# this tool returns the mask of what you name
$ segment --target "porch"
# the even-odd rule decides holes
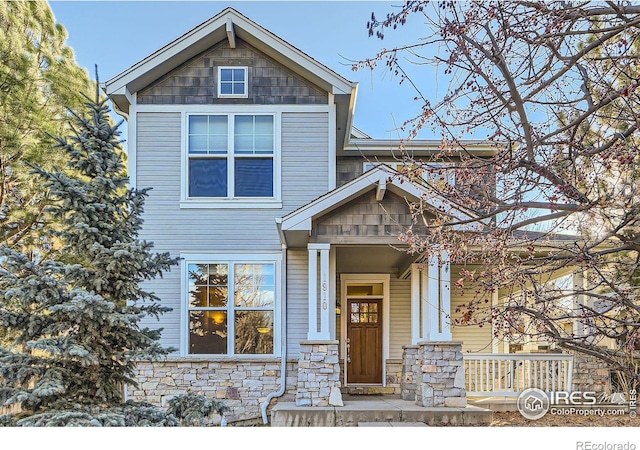
[[[460,276],[461,268],[451,264],[446,250],[433,249],[428,256],[407,254],[398,238],[412,221],[406,199],[424,198],[418,187],[390,180],[387,172],[373,170],[284,217],[278,222],[283,244],[287,246],[287,291],[292,294],[287,300],[289,311],[288,336],[299,359],[296,393],[297,407],[334,407],[342,404],[340,395],[367,391],[391,393],[422,408],[438,407],[463,408],[467,405],[467,395],[498,395],[508,388],[511,396],[536,378],[514,373],[523,366],[514,360],[511,368],[508,359],[503,362],[469,362],[468,355],[484,352],[497,356],[507,349],[497,343],[491,326],[451,327],[452,323],[474,296],[473,288],[461,292],[451,286]],[[481,303],[486,314],[499,302],[499,292],[495,291]],[[528,364],[535,374],[558,369],[553,360],[550,365]],[[508,377],[489,388],[489,377]],[[433,205],[443,206],[441,200],[429,198]],[[562,379],[570,385],[563,371]]]

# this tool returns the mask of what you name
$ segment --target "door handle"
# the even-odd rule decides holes
[[[346,359],[347,363],[351,363],[350,352],[350,345],[347,341],[346,348]]]

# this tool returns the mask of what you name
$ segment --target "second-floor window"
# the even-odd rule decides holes
[[[225,114],[221,115],[200,115],[193,114],[188,116],[188,198],[275,198],[274,187],[275,182],[274,165],[275,144],[274,137],[274,115]]]

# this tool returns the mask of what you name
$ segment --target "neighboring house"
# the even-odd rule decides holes
[[[448,264],[446,255],[435,256],[422,271],[418,255],[403,253],[398,236],[412,222],[406,200],[423,198],[435,208],[449,208],[446,200],[389,174],[396,163],[391,153],[400,143],[371,138],[352,126],[357,86],[231,8],[218,14],[105,83],[104,87],[118,113],[128,120],[129,172],[132,186],[152,189],[145,208],[142,238],[154,242],[156,250],[181,258],[180,266],[147,284],[172,311],[145,325],[162,328],[162,344],[177,350],[164,361],[139,364],[139,389],[129,389],[129,396],[163,404],[174,395],[189,390],[225,400],[234,419],[255,418],[272,398],[296,399],[297,405],[323,405],[340,402],[340,392],[399,394],[424,406],[460,406],[466,404],[462,352],[509,352],[508,345],[492,341],[492,327],[449,328],[450,317],[456,306],[469,300],[450,290],[450,278],[457,279],[459,268]],[[437,151],[439,142],[412,142],[414,156],[426,156]],[[442,386],[421,390],[423,372],[444,379]],[[492,148],[477,142],[471,147],[479,154],[491,154]],[[389,166],[376,166],[370,161],[386,161]],[[449,177],[439,182],[456,182]]]

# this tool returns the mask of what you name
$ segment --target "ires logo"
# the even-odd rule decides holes
[[[548,394],[551,405],[561,406],[564,405],[579,406],[594,405],[598,403],[598,397],[596,392],[579,392],[553,391]]]

